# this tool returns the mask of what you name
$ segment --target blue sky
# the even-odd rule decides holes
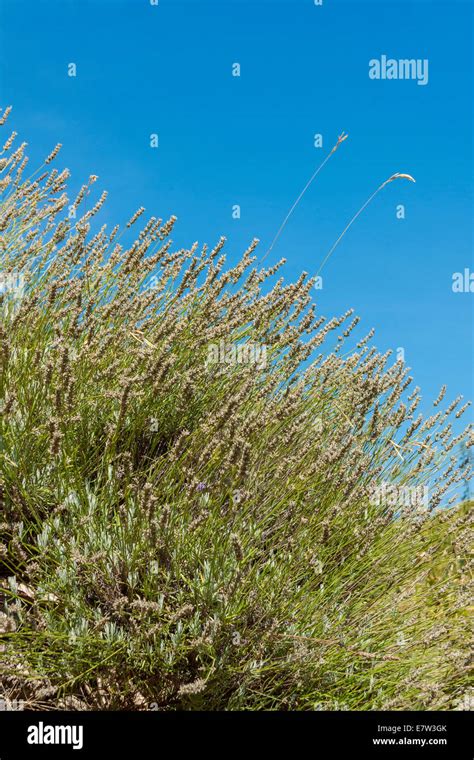
[[[96,192],[110,191],[104,221],[124,223],[141,204],[150,215],[179,217],[173,238],[179,247],[196,241],[212,243],[225,234],[230,262],[235,261],[253,237],[260,237],[262,257],[292,203],[343,129],[350,134],[304,196],[266,262],[287,257],[286,279],[296,278],[303,269],[313,274],[350,218],[380,183],[397,171],[413,174],[417,184],[401,181],[390,183],[353,225],[323,270],[323,289],[314,293],[322,313],[331,316],[353,306],[362,319],[361,333],[375,326],[378,349],[402,348],[427,403],[447,381],[450,398],[460,393],[473,399],[473,293],[452,293],[452,273],[473,268],[472,72],[472,4],[468,2],[346,2],[327,0],[315,7],[314,0],[217,2],[160,0],[157,7],[144,0],[0,0],[0,104],[15,107],[9,122],[27,143],[34,168],[58,141],[64,145],[58,165],[70,168],[75,188],[93,172],[100,176]],[[412,58],[429,60],[429,82],[424,87],[411,80],[371,80],[368,75],[369,61],[384,54],[395,59]],[[406,219],[396,219],[396,205],[405,204]],[[315,133],[323,134],[323,149],[314,148]],[[159,134],[159,148],[150,149],[151,133]],[[232,205],[241,205],[241,219],[232,219]],[[232,77],[232,63],[241,65],[241,77]],[[68,78],[67,67],[73,61],[78,76]]]

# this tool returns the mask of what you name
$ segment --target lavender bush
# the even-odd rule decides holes
[[[456,485],[469,476],[467,463],[458,465],[454,446],[461,440],[473,444],[470,428],[455,438],[450,422],[467,408],[458,398],[443,408],[444,387],[429,420],[417,414],[420,397],[404,364],[371,347],[373,332],[355,341],[356,318],[351,311],[329,320],[317,314],[311,296],[313,281],[304,272],[295,284],[284,284],[283,261],[267,269],[258,266],[255,239],[236,266],[226,268],[223,237],[212,250],[194,243],[189,249],[173,250],[170,235],[176,220],[146,219],[141,207],[122,231],[97,224],[105,191],[89,211],[80,210],[96,178],[92,175],[74,200],[67,197],[68,170],[50,169],[59,145],[35,174],[24,180],[28,160],[12,134],[0,155],[0,218],[2,269],[2,508],[0,528],[0,671],[4,696],[36,708],[210,710],[454,709],[468,694],[468,544],[472,511],[456,499]]]

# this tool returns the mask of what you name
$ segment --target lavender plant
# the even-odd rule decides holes
[[[51,169],[59,144],[36,173],[25,180],[25,144],[15,148],[13,132],[0,153],[0,219],[2,267],[2,510],[0,526],[0,673],[4,695],[33,707],[84,709],[298,709],[452,709],[464,699],[469,685],[468,559],[471,513],[452,493],[469,476],[467,460],[459,465],[452,451],[460,440],[472,446],[471,428],[454,437],[451,420],[465,413],[460,398],[441,409],[445,387],[429,420],[415,414],[421,398],[404,364],[371,346],[373,333],[354,341],[358,319],[351,310],[331,320],[317,314],[310,295],[314,280],[304,272],[295,284],[276,278],[285,260],[265,270],[257,264],[255,239],[236,266],[225,268],[224,237],[213,247],[172,250],[171,235],[176,218],[146,220],[141,207],[122,231],[96,224],[106,192],[89,211],[80,211],[96,177],[92,175],[73,201],[66,194],[68,171]],[[127,240],[140,223],[135,240]]]

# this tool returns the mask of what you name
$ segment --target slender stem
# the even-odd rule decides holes
[[[322,269],[345,234],[352,225],[353,223],[368,205],[381,189],[382,189],[383,185],[381,185],[368,199],[359,210],[351,219],[337,239],[324,259],[317,273],[318,275]]]
[[[351,219],[337,239],[324,259],[316,274],[319,275],[319,274],[339,243],[353,223],[370,203],[373,199],[387,184],[396,179],[401,178],[408,179],[413,182],[416,182],[411,175],[399,173],[396,173],[386,180],[375,190]]]
[[[262,263],[272,250],[275,244],[294,210],[318,174],[328,161],[329,159],[337,149],[342,142],[346,139],[348,135],[344,135],[344,132],[342,132],[336,143],[328,154],[312,175],[298,196],[288,212],[278,230],[261,262]]]

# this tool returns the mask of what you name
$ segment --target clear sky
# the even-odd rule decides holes
[[[94,172],[101,177],[95,188],[110,191],[104,221],[124,223],[141,204],[150,215],[179,217],[173,238],[179,247],[197,240],[211,244],[225,234],[230,262],[235,261],[253,237],[260,237],[262,257],[292,203],[343,129],[350,134],[302,199],[266,262],[287,257],[286,279],[296,278],[303,269],[314,274],[346,223],[378,185],[395,172],[408,172],[416,178],[416,184],[400,180],[387,185],[351,228],[323,270],[323,289],[314,294],[322,312],[329,317],[353,307],[361,317],[364,334],[374,325],[379,350],[402,348],[427,402],[446,381],[449,395],[473,398],[473,293],[452,293],[452,273],[473,270],[473,85],[472,2],[324,0],[320,7],[311,0],[211,1],[160,0],[156,7],[147,0],[0,0],[0,104],[15,107],[8,123],[28,142],[33,167],[60,141],[64,145],[57,167],[67,166],[73,173],[73,189]],[[369,79],[369,60],[381,57],[428,60],[428,83],[420,86],[415,79]],[[159,148],[150,148],[150,134],[158,133]],[[405,205],[405,219],[396,219],[397,204]],[[323,148],[314,146],[314,134],[323,134]],[[234,204],[240,205],[241,219],[231,218]],[[69,63],[76,63],[76,77],[67,76]],[[233,63],[240,63],[240,77],[232,76]]]

